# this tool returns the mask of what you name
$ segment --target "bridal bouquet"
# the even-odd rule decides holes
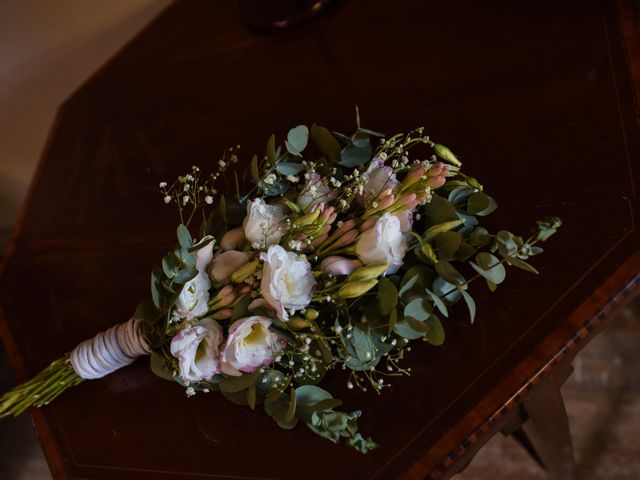
[[[414,339],[438,346],[444,342],[443,323],[458,303],[464,304],[472,323],[477,309],[470,291],[470,282],[481,279],[492,292],[505,280],[506,265],[538,273],[526,260],[543,251],[539,245],[561,226],[558,218],[541,220],[528,239],[503,230],[491,234],[478,220],[494,211],[497,205],[476,179],[461,172],[461,162],[448,148],[431,140],[421,129],[388,137],[359,126],[351,137],[317,126],[300,125],[290,130],[282,146],[271,135],[264,156],[253,156],[244,175],[236,170],[238,147],[227,150],[207,176],[196,166],[172,183],[159,184],[164,203],[178,207],[177,243],[151,272],[151,299],[139,305],[132,319],[86,341],[31,380],[0,397],[0,415],[19,414],[30,406],[44,406],[66,389],[87,379],[100,378],[146,354],[151,354],[151,368],[158,376],[181,383],[188,396],[215,391],[235,403],[253,408],[260,404],[281,428],[290,429],[303,422],[315,433],[336,443],[341,439],[364,454],[377,445],[357,431],[358,412],[340,412],[341,401],[318,385],[330,370],[342,370],[347,387],[381,392],[393,377],[411,373],[401,364]],[[236,186],[233,194],[220,195],[214,187],[222,181]],[[193,223],[202,222],[197,232]]]

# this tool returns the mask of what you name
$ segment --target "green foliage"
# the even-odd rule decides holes
[[[193,241],[190,233],[188,229],[184,224],[180,224],[177,228],[177,236],[180,246],[184,249],[188,249],[192,247]]]
[[[491,213],[497,208],[497,204],[493,198],[483,192],[478,191],[474,193],[468,198],[467,203],[467,212],[472,215],[483,216],[489,215]]]
[[[287,139],[285,142],[285,145],[288,151],[293,155],[297,156],[301,156],[302,152],[306,147],[308,142],[309,134],[309,129],[304,125],[300,125],[293,128],[288,132]]]
[[[319,126],[314,123],[311,128],[311,136],[317,146],[324,156],[328,158],[333,163],[339,163],[341,159],[341,146],[329,130],[324,127]]]
[[[377,297],[381,315],[389,315],[392,310],[396,307],[398,300],[398,291],[394,284],[387,278],[385,276],[379,280],[378,287],[378,293]]]
[[[537,226],[536,239],[541,241],[545,241],[557,232],[558,228],[562,225],[562,221],[557,217],[547,217],[542,221],[537,221]]]
[[[476,263],[470,262],[469,263],[476,271],[488,281],[496,285],[497,285],[503,282],[506,276],[506,271],[504,266],[497,257],[487,252],[480,252],[475,256]]]
[[[365,380],[379,393],[384,383],[379,375],[390,367],[392,376],[408,372],[398,365],[410,340],[421,339],[434,346],[443,345],[446,331],[440,319],[454,317],[466,308],[472,323],[478,315],[471,284],[481,277],[492,292],[504,281],[508,265],[537,274],[528,258],[543,252],[538,243],[552,236],[560,225],[559,218],[541,220],[528,240],[503,229],[493,234],[479,223],[498,206],[477,180],[461,172],[459,158],[448,148],[429,139],[420,129],[380,140],[384,135],[362,127],[356,108],[357,131],[348,136],[315,124],[290,129],[283,144],[277,146],[274,134],[268,139],[264,161],[253,155],[243,179],[252,179],[251,191],[237,194],[237,199],[220,197],[219,206],[206,220],[203,231],[219,240],[229,228],[243,224],[247,201],[255,196],[280,197],[274,201],[286,208],[288,229],[280,245],[306,237],[308,248],[303,252],[312,263],[317,286],[311,306],[291,314],[288,322],[274,317],[271,328],[288,343],[269,366],[236,377],[219,374],[206,382],[197,382],[190,387],[218,389],[230,401],[253,408],[260,403],[279,426],[289,430],[302,421],[317,434],[336,443],[341,439],[363,453],[375,447],[375,443],[358,433],[356,422],[359,414],[334,411],[342,402],[317,385],[329,370],[341,367],[350,372],[348,387],[362,387]],[[354,244],[338,245],[327,217],[297,204],[297,197],[310,173],[320,174],[338,196],[337,202],[324,205],[336,208],[339,221],[354,220],[358,229],[364,220],[403,210],[401,202],[421,198],[416,215],[403,265],[395,274],[384,276],[389,267],[383,263],[360,266],[348,275],[328,276],[317,267],[328,254],[356,258]],[[187,229],[188,221],[178,228],[178,244],[152,272],[152,301],[139,307],[145,334],[155,352],[152,358],[153,370],[165,378],[171,378],[177,367],[166,342],[179,327],[168,322],[171,309],[183,286],[198,273],[195,268],[197,247]],[[357,184],[372,157],[386,159],[386,165],[392,165],[399,182],[390,206],[362,204],[362,186]],[[410,164],[408,149],[421,145],[431,148],[436,156],[449,165],[445,185],[426,188],[428,179],[440,176],[443,166],[432,163]],[[248,306],[256,293],[235,300],[221,325],[254,314],[272,315],[265,309],[249,311]],[[248,283],[257,292],[258,275]],[[246,246],[253,262],[259,253]],[[236,289],[243,285],[239,276],[233,283]],[[316,148],[307,149],[310,135]],[[314,246],[315,235],[326,235]]]

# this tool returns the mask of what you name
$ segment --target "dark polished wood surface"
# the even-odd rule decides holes
[[[187,399],[179,386],[154,377],[143,360],[102,380],[87,382],[33,415],[52,469],[57,478],[129,479],[174,478],[298,479],[303,471],[306,478],[421,478],[445,473],[490,424],[552,366],[557,355],[584,340],[617,293],[631,291],[640,266],[639,204],[640,136],[633,78],[637,71],[637,45],[627,43],[637,27],[629,3],[619,2],[623,24],[613,3],[604,1],[360,1],[343,2],[315,21],[296,30],[270,35],[253,34],[240,23],[237,2],[182,1],[173,5],[63,105],[54,126],[0,282],[1,332],[19,376],[24,379],[101,329],[129,318],[139,300],[147,297],[149,271],[173,242],[176,218],[155,190],[159,181],[173,178],[195,163],[206,170],[227,146],[241,143],[244,160],[262,149],[272,131],[281,138],[293,124],[317,122],[344,132],[354,125],[353,104],[358,104],[366,126],[389,134],[423,125],[433,138],[453,147],[463,159],[467,173],[479,178],[501,206],[487,224],[526,233],[535,220],[549,214],[562,217],[564,226],[535,261],[540,277],[513,270],[494,295],[477,285],[478,319],[470,326],[463,308],[445,324],[445,346],[415,345],[407,361],[413,376],[394,380],[391,388],[380,396],[349,391],[340,372],[325,379],[349,409],[362,409],[361,430],[381,442],[380,448],[365,456],[319,438],[301,426],[290,432],[280,430],[263,412],[237,407],[215,393]]]

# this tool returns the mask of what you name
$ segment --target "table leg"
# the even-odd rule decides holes
[[[553,375],[549,375],[537,385],[530,392],[523,400],[523,406],[529,418],[521,427],[521,432],[526,435],[526,439],[534,450],[539,460],[548,472],[551,478],[558,480],[571,480],[576,478],[576,469],[568,420],[560,389],[561,384]]]

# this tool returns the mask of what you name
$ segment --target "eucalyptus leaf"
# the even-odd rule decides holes
[[[162,291],[160,287],[163,275],[161,268],[155,265],[152,270],[151,277],[151,288],[152,300],[155,307],[162,310]]]
[[[349,145],[352,143],[350,137],[346,135],[336,131],[331,132],[338,141],[344,145],[344,146]]]
[[[369,129],[360,127],[357,131],[362,132],[370,136],[373,136],[381,138],[385,137],[386,136],[382,133]]]
[[[425,336],[425,338],[430,345],[439,346],[444,343],[445,335],[444,329],[439,319],[436,315],[431,315],[425,322],[430,328],[429,332]]]
[[[433,307],[429,301],[426,297],[422,297],[414,300],[405,306],[404,311],[404,317],[411,317],[418,320],[424,320],[429,317],[432,311]]]
[[[491,240],[491,236],[487,230],[483,226],[474,228],[469,237],[469,243],[474,247],[479,248],[484,246],[488,244]]]
[[[430,202],[426,203],[423,208],[424,215],[429,225],[435,225],[442,224],[446,222],[455,221],[459,220],[459,217],[453,205],[447,200],[436,193],[433,196]]]
[[[243,406],[247,406],[247,399],[246,390],[235,392],[231,392],[221,391],[222,395],[228,400],[237,405]]]
[[[480,252],[475,256],[476,263],[469,262],[472,267],[475,270],[486,279],[497,285],[503,282],[506,276],[506,271],[503,265],[497,257],[487,252]]]
[[[411,277],[406,283],[403,283],[398,293],[399,296],[402,296],[414,287],[418,281],[418,280],[420,276],[417,273]]]
[[[453,231],[447,231],[437,236],[434,240],[437,257],[442,260],[450,260],[455,258],[455,254],[462,243],[462,236],[459,232]]]
[[[508,256],[507,255],[506,260],[509,264],[521,269],[535,274],[539,274],[538,270],[528,263],[516,257]]]
[[[491,197],[483,192],[478,191],[474,193],[468,198],[467,205],[467,212],[473,215],[484,216],[488,215],[494,211],[497,207],[495,200]]]
[[[556,217],[547,217],[542,221],[537,221],[537,230],[536,239],[542,241],[546,241],[550,237],[555,234],[557,230],[562,224],[561,218]]]
[[[309,129],[304,125],[300,125],[293,128],[288,132],[287,139],[285,142],[285,145],[288,151],[293,155],[300,156],[302,151],[306,148],[308,142],[309,134]]]
[[[285,417],[284,420],[286,423],[290,423],[295,417],[296,409],[296,390],[292,388],[290,392],[290,397],[288,409]]]
[[[460,272],[459,273],[451,263],[445,260],[439,260],[435,265],[435,269],[438,274],[448,282],[452,284],[459,286],[465,284],[465,279]]]
[[[426,333],[430,331],[430,326],[412,317],[405,317],[405,322],[406,320],[408,324],[414,331],[419,332]]]
[[[269,139],[266,148],[266,156],[269,163],[273,166],[275,166],[277,157],[276,156],[275,140],[275,136],[276,135],[272,134]]]
[[[251,296],[247,294],[243,296],[237,304],[233,307],[231,319],[232,322],[247,315],[248,313],[248,306],[252,300]]]
[[[398,335],[403,338],[411,340],[420,338],[424,337],[425,333],[421,331],[414,330],[406,319],[404,319],[397,322],[394,326],[393,331]]]
[[[371,158],[372,152],[371,144],[367,143],[366,145],[361,147],[352,144],[344,147],[341,153],[341,159],[339,164],[348,167],[356,167],[365,164]]]
[[[167,278],[172,279],[178,272],[180,268],[181,263],[179,259],[175,255],[173,252],[170,252],[162,258],[162,269],[164,273]]]
[[[257,155],[253,155],[250,165],[250,171],[253,182],[257,184],[259,181],[259,177],[258,160]]]
[[[332,163],[336,163],[340,162],[341,156],[341,146],[329,130],[324,127],[317,125],[314,123],[311,128],[311,134],[312,138],[320,150]]]
[[[432,291],[447,304],[451,305],[456,303],[459,299],[461,295],[458,289],[455,285],[451,284],[441,277],[437,277],[433,283]]]
[[[398,291],[394,284],[386,277],[381,277],[378,284],[378,303],[380,311],[383,315],[388,315],[396,307],[398,300]]]
[[[246,389],[251,385],[255,385],[256,381],[260,374],[259,370],[251,373],[243,373],[242,375],[238,376],[229,377],[225,380],[219,383],[219,387],[222,392],[231,393],[239,392]]]
[[[440,312],[440,313],[446,317],[448,317],[449,312],[447,307],[441,298],[433,292],[427,288],[425,288],[425,291],[430,298],[433,302],[436,307]]]
[[[394,329],[394,328],[397,323],[398,314],[396,309],[395,309],[390,312],[389,317],[388,333],[390,334]]]
[[[465,205],[469,196],[475,192],[475,189],[467,186],[460,186],[455,188],[449,193],[448,198],[449,202],[453,204],[455,207],[459,207]]]
[[[357,147],[365,147],[370,144],[370,142],[369,135],[365,133],[361,130],[359,129],[351,138],[351,143]]]
[[[260,183],[260,187],[266,195],[264,196],[276,196],[285,194],[288,190],[289,186],[289,183],[281,179],[276,179],[272,184],[266,184],[263,182]]]
[[[253,410],[255,409],[256,401],[256,388],[255,384],[250,384],[248,388],[247,387],[246,401],[248,406]]]
[[[279,162],[276,167],[276,170],[281,174],[285,176],[295,176],[303,169],[303,165],[299,163],[289,162]]]
[[[457,220],[446,221],[433,226],[428,229],[423,235],[423,240],[428,241],[444,233],[454,229],[460,225],[464,223],[464,221],[458,218]]]
[[[184,224],[180,224],[177,228],[177,236],[180,246],[185,249],[190,249],[193,243],[191,235],[188,229]]]
[[[175,381],[176,380],[171,371],[166,366],[165,358],[161,355],[157,353],[152,352],[150,356],[150,367],[152,372],[157,376],[163,379],[171,381]]]
[[[185,268],[180,270],[173,279],[174,282],[180,284],[185,284],[197,276],[198,270],[194,268]]]
[[[463,290],[460,290],[460,292],[467,305],[469,311],[471,323],[473,323],[476,315],[476,305],[474,300],[471,295],[467,292]]]

